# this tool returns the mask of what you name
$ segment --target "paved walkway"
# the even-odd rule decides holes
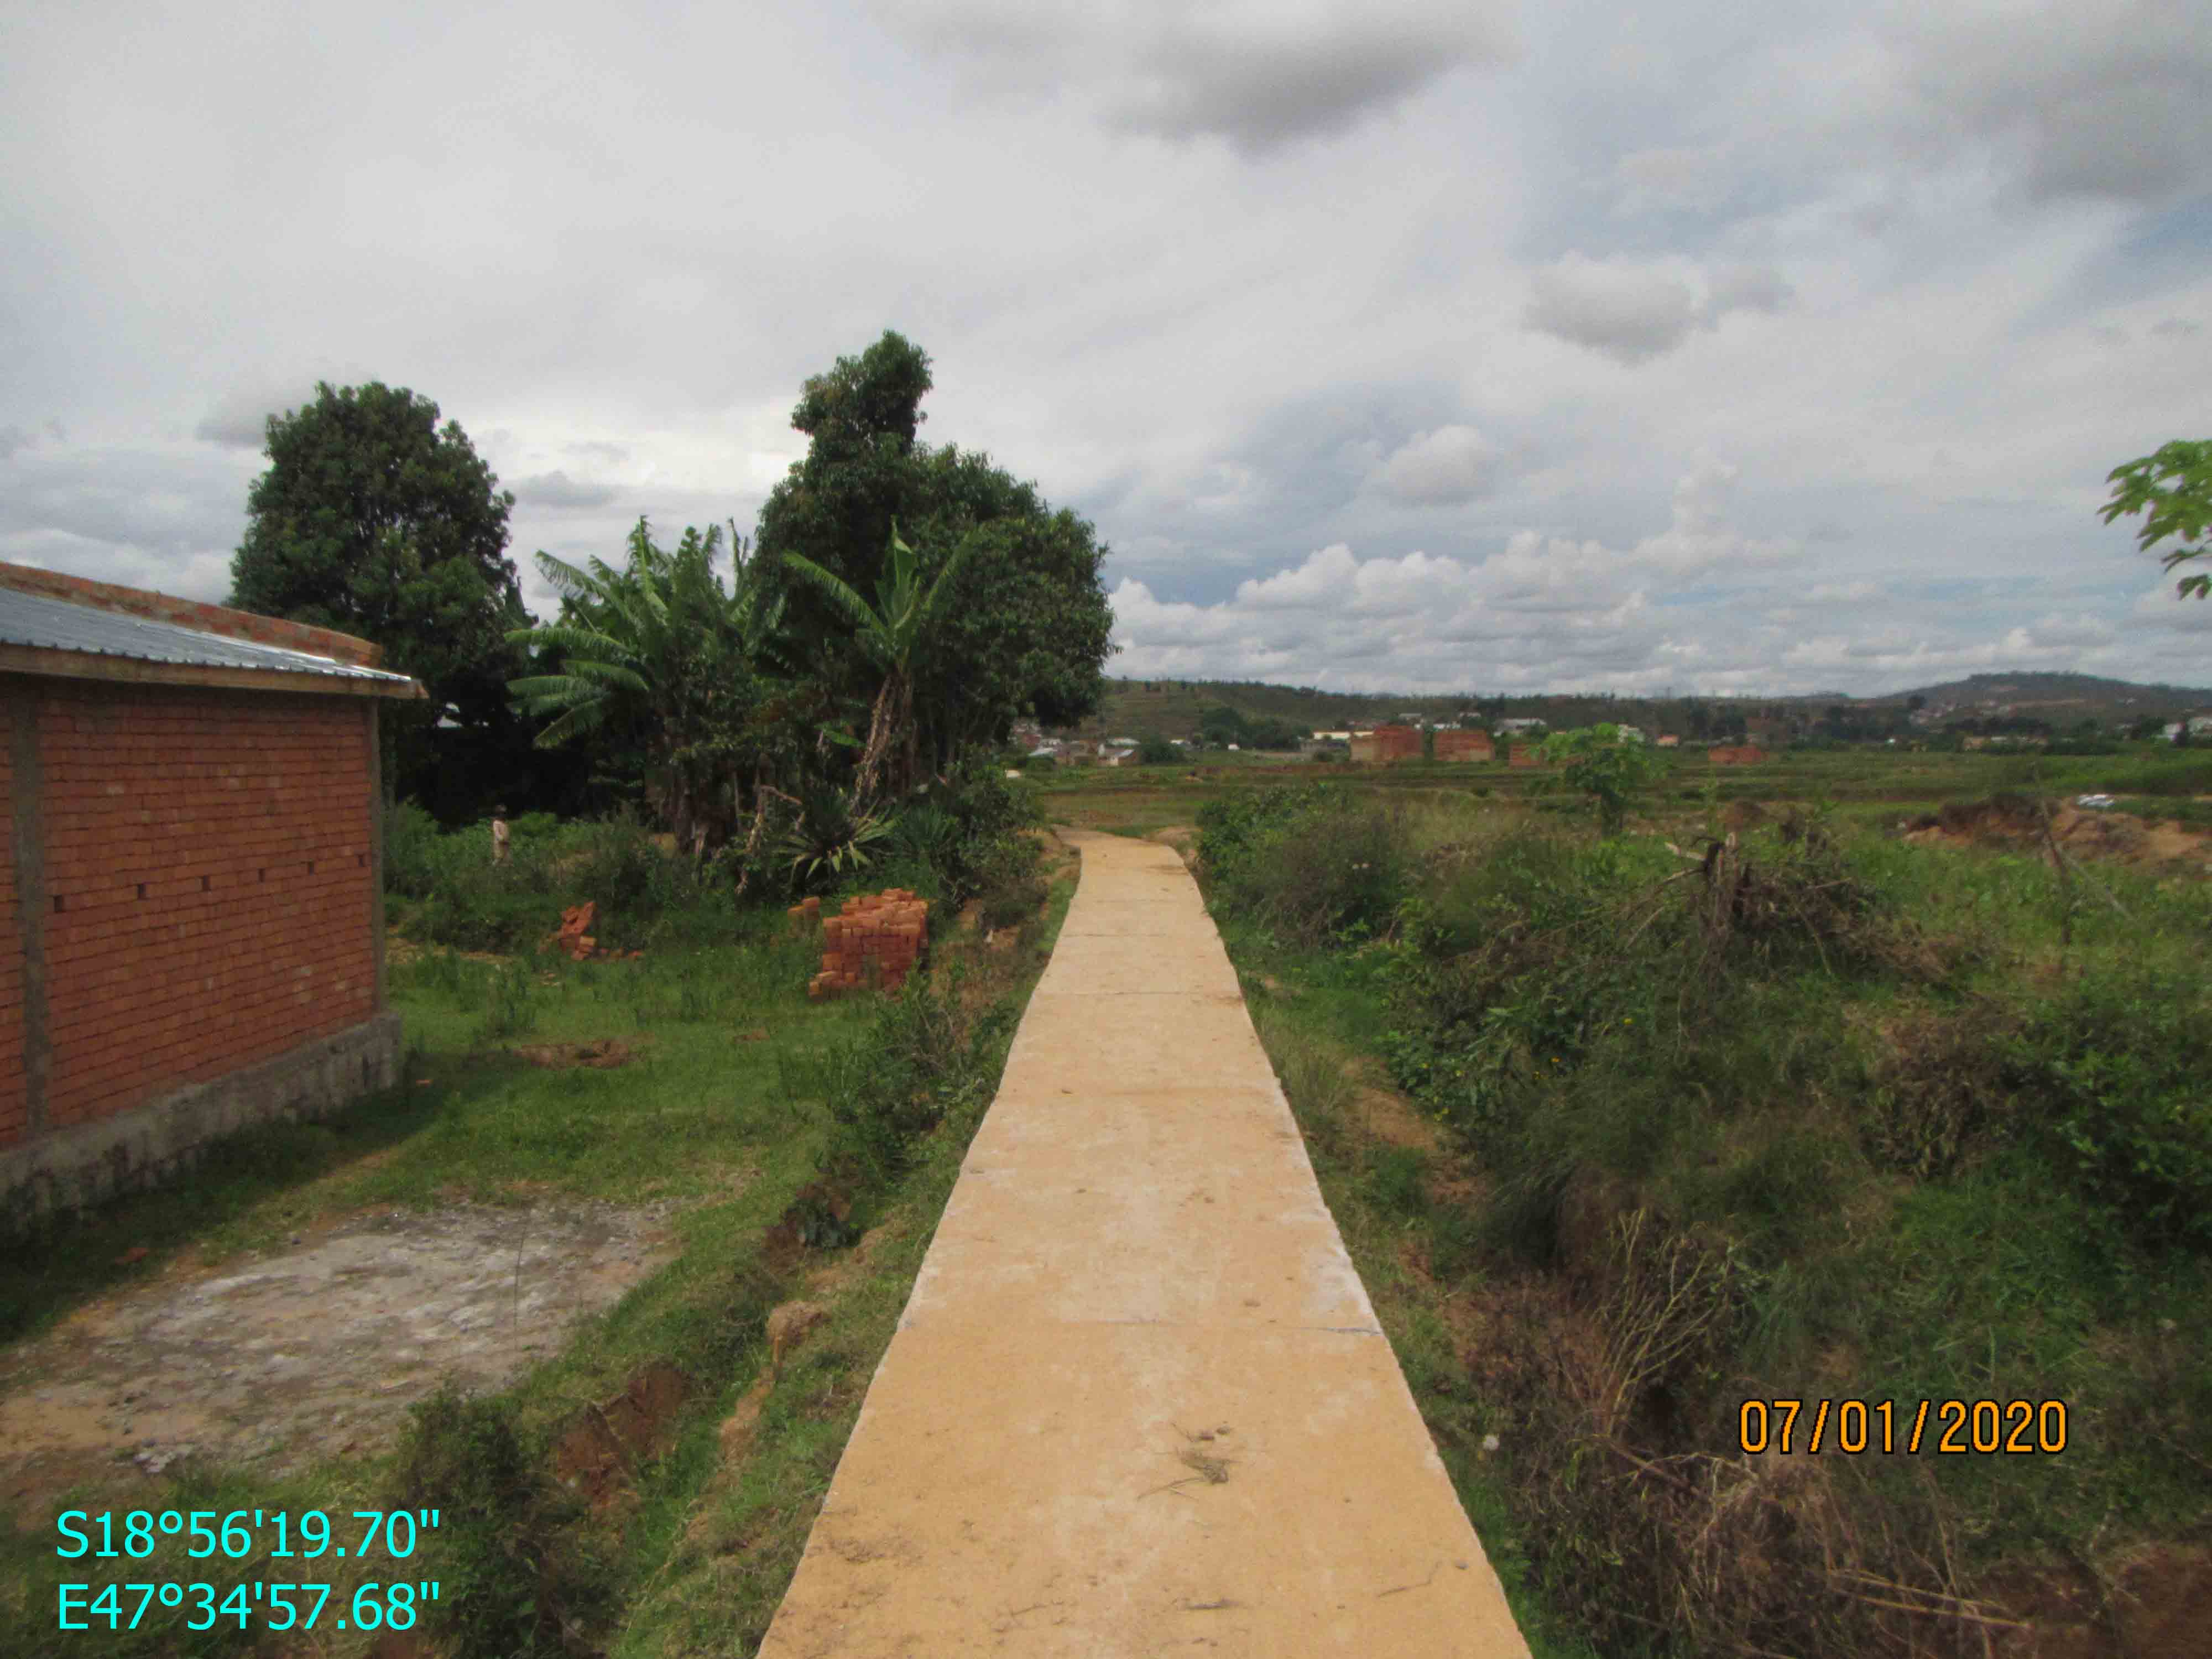
[[[792,1586],[760,1651],[764,1659],[945,1659],[975,1653],[1133,1659],[1192,1649],[1273,1659],[1526,1656],[1527,1650],[1346,1255],[1194,882],[1167,847],[1066,831],[1084,860],[1079,888],[896,1332],[874,1380]]]

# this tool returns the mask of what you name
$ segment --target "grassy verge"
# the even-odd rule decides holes
[[[1321,1188],[1466,1511],[1474,1526],[1534,1659],[1583,1659],[1595,1652],[1543,1597],[1513,1513],[1510,1485],[1496,1453],[1507,1418],[1467,1383],[1463,1350],[1480,1334],[1476,1295],[1450,1238],[1445,1213],[1427,1195],[1431,1170],[1440,1164],[1437,1130],[1381,1079],[1378,1068],[1356,1045],[1356,1034],[1382,1013],[1378,988],[1358,975],[1305,974],[1248,933],[1231,941],[1256,1026],[1301,1127]],[[1268,960],[1295,975],[1288,981],[1258,965]]]
[[[933,1127],[911,1142],[911,1156],[882,1184],[874,1223],[848,1272],[826,1266],[794,1281],[828,1313],[825,1333],[787,1365],[771,1389],[733,1378],[715,1412],[692,1429],[633,1547],[632,1574],[640,1588],[613,1652],[647,1659],[706,1650],[749,1652],[764,1634],[793,1574],[877,1365],[889,1343],[975,1130],[990,1103],[1021,1008],[1048,955],[1074,888],[1072,872],[1054,881],[1044,910],[1022,929],[1011,952],[980,958],[971,975],[951,989],[952,1028],[966,1057],[939,1080],[947,1107]],[[816,1074],[836,1085],[834,1065]]]
[[[2202,884],[2100,865],[2100,894],[2027,857],[1917,846],[1786,813],[1683,858],[1649,835],[1602,842],[1563,818],[1330,791],[1231,798],[1206,812],[1207,886],[1349,1237],[1438,1437],[1469,1470],[1469,1510],[1498,1518],[1516,1577],[1605,1653],[1970,1653],[2008,1621],[2063,1603],[2105,1610],[2083,1652],[2116,1652],[2158,1620],[2196,1640],[2212,1476],[2201,1449],[2212,1424],[2212,1129],[2201,1080],[2212,1052],[2194,1011],[2212,908]],[[1938,1453],[1846,1455],[1804,1449],[1745,1453],[1745,1401],[1885,1401],[1907,1424],[1919,1399],[2062,1407],[2063,1451]]]

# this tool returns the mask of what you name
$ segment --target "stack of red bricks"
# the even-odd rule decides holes
[[[809,998],[819,1000],[866,988],[898,989],[920,962],[927,940],[928,902],[902,888],[847,900],[839,915],[820,917],[818,900],[811,899],[789,911],[795,926],[804,927],[819,917],[823,943],[823,969],[809,983]]]

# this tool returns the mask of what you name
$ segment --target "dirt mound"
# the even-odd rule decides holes
[[[2105,860],[2132,864],[2184,863],[2203,866],[2212,860],[2212,835],[2188,829],[2177,822],[2148,822],[2134,815],[2107,811],[2087,811],[2067,804],[2053,805],[2049,834],[2069,855],[2080,860]],[[2049,854],[2040,807],[2029,797],[2000,795],[1981,802],[1946,804],[1939,811],[1911,820],[1903,826],[1905,841],[1917,844]]]

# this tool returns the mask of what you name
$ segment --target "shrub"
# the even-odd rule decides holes
[[[2149,1245],[2212,1249],[2212,1093],[2206,1089],[2208,1061],[2212,1060],[2197,1004],[2200,988],[2184,975],[2124,968],[2086,976],[2066,996],[2038,1010],[2011,1048],[2008,1080],[2032,1101],[2052,1154],[2117,1231]]]
[[[1026,832],[1042,826],[1045,818],[1034,793],[1006,779],[1003,769],[971,757],[932,784],[924,798],[904,809],[896,840],[902,854],[926,864],[934,872],[941,894],[954,908],[969,899],[1027,878],[1034,869],[1039,850]]]
[[[386,809],[384,859],[386,890],[411,898],[426,898],[437,888],[441,874],[441,837],[437,821],[427,810],[412,802],[402,802]]]
[[[1003,1000],[978,1012],[964,1006],[963,977],[957,969],[912,981],[900,996],[887,1000],[870,1028],[812,1056],[779,1058],[780,1086],[788,1099],[826,1102],[843,1150],[878,1180],[892,1178],[913,1161],[917,1143],[957,1106],[979,1104],[986,1096],[995,1069],[996,1045],[1009,1034],[1018,1011]]]
[[[562,1493],[519,1434],[511,1405],[463,1395],[449,1383],[412,1409],[412,1423],[399,1459],[398,1501],[408,1507],[438,1507],[442,1517],[434,1543],[442,1587],[434,1618],[460,1659],[504,1659],[519,1653],[564,1651],[585,1623],[603,1615],[611,1605],[611,1568],[591,1548],[584,1506]]]
[[[1024,772],[1042,775],[1056,772],[1058,764],[1056,757],[1049,755],[1029,754],[1021,757],[1018,769]]]
[[[1137,753],[1139,763],[1144,764],[1172,764],[1181,759],[1181,752],[1176,744],[1166,738],[1156,733],[1146,737],[1139,744]]]
[[[1267,789],[1210,805],[1200,812],[1200,855],[1215,895],[1227,908],[1279,933],[1294,943],[1310,948],[1334,940],[1354,941],[1382,934],[1410,889],[1413,864],[1402,810],[1393,805],[1361,805],[1320,784]]]

